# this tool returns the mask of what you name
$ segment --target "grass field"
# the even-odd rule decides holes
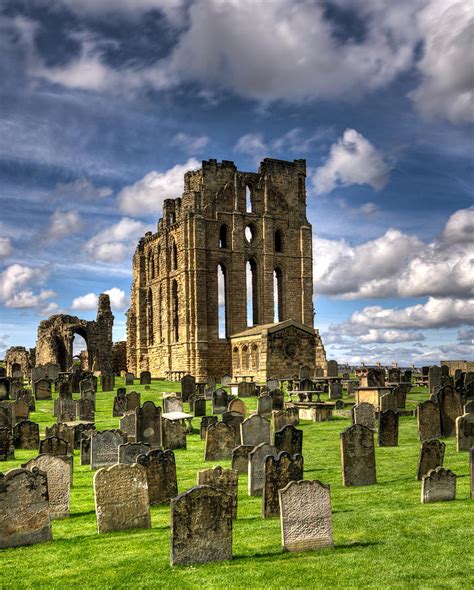
[[[0,588],[73,588],[148,587],[181,589],[192,588],[363,588],[474,589],[474,537],[473,522],[474,502],[469,499],[468,453],[456,453],[454,437],[446,440],[445,465],[458,475],[456,501],[421,505],[420,500],[420,484],[415,477],[419,449],[415,417],[401,417],[400,423],[399,448],[376,448],[377,485],[357,488],[343,488],[341,481],[339,433],[350,424],[345,417],[322,423],[302,422],[305,479],[317,479],[331,485],[335,548],[303,553],[281,553],[279,518],[263,520],[261,516],[261,499],[246,496],[247,482],[245,476],[239,476],[239,498],[238,517],[233,529],[233,560],[229,562],[172,568],[169,564],[169,507],[152,507],[152,529],[102,534],[97,534],[92,483],[93,473],[88,467],[79,465],[78,450],[74,458],[74,487],[71,494],[71,516],[67,519],[53,522],[53,542],[0,551]],[[196,432],[188,437],[188,449],[175,451],[180,493],[195,485],[197,471],[217,464],[203,461],[204,443]],[[112,418],[113,393],[98,392],[97,397],[96,426],[98,430],[118,426],[119,418]],[[149,391],[139,386],[132,388],[142,392],[142,402],[149,399],[159,403],[162,392],[177,390],[177,383],[153,382]],[[45,426],[54,423],[52,401],[37,402],[37,410],[30,418],[40,423],[42,435]],[[0,464],[2,472],[16,467],[38,453],[16,450],[15,460]],[[409,395],[409,407],[426,398],[428,394],[416,389]],[[256,399],[246,399],[247,408],[256,409]],[[200,419],[195,419],[194,424],[197,432]]]

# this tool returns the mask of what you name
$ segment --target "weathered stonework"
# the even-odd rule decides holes
[[[6,376],[11,377],[16,377],[20,371],[24,379],[30,379],[30,374],[31,370],[35,365],[35,349],[27,349],[21,346],[10,347],[6,352],[4,360],[6,371]]]
[[[158,221],[156,233],[148,232],[139,242],[133,260],[133,283],[127,321],[127,367],[137,375],[148,369],[154,377],[165,376],[179,379],[185,374],[192,374],[200,381],[228,374],[234,376],[247,374],[263,380],[277,374],[286,377],[306,364],[313,372],[316,366],[325,366],[325,352],[318,331],[313,328],[312,231],[306,216],[306,164],[304,160],[289,162],[266,158],[256,173],[239,172],[232,161],[203,161],[201,169],[185,173],[183,197],[164,201],[163,218]],[[225,286],[225,334],[219,334],[218,293],[218,266],[222,270]],[[253,270],[253,327],[249,332],[247,323],[246,278],[247,262]],[[275,323],[274,278],[278,281],[278,322]]]

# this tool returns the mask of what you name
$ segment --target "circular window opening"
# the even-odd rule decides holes
[[[255,236],[255,232],[254,228],[250,225],[247,225],[245,229],[245,237],[247,242],[250,243],[252,242]]]

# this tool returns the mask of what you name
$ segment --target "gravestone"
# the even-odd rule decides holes
[[[368,370],[365,378],[366,384],[365,386],[363,382],[363,386],[369,387],[385,387],[385,374],[383,369],[379,368],[372,368]]]
[[[430,393],[433,393],[435,387],[441,385],[441,368],[435,365],[429,367],[428,376],[428,384]]]
[[[473,446],[470,450],[470,496],[471,500],[474,500],[474,448]]]
[[[220,388],[213,392],[212,397],[212,414],[220,414],[224,413],[227,409],[229,402],[229,395],[224,389]]]
[[[201,417],[206,415],[206,398],[204,397],[196,397],[193,401],[193,413],[195,417]]]
[[[244,420],[244,416],[241,413],[229,411],[222,414],[222,421],[233,428],[235,433],[235,447],[241,445],[241,437],[240,426]]]
[[[333,546],[333,532],[331,508],[330,487],[317,480],[291,481],[283,488],[279,490],[279,497],[282,545],[284,550],[293,551],[317,550],[327,547]]]
[[[195,378],[191,375],[185,375],[181,380],[181,395],[183,402],[188,402],[190,397],[194,396],[196,392],[196,382]]]
[[[376,483],[376,470],[375,459],[374,436],[373,430],[362,424],[357,423],[342,432],[340,436],[343,483],[344,486],[358,486],[371,485]]]
[[[419,404],[416,409],[419,438],[421,442],[441,437],[441,430],[440,411],[439,404],[429,400],[428,400]]]
[[[41,366],[36,366],[38,367],[33,367],[31,370],[31,381],[34,385],[35,382],[48,377],[45,367]]]
[[[51,519],[59,519],[69,517],[70,507],[71,474],[71,466],[69,462],[60,457],[46,454],[42,454],[21,466],[29,470],[36,468],[47,474],[47,485]]]
[[[395,389],[380,396],[379,411],[384,411],[391,410],[395,412],[398,410],[398,401],[399,397],[398,393]]]
[[[13,405],[13,410],[15,418],[17,422],[21,420],[27,420],[30,413],[30,409],[28,404],[24,399],[20,399],[15,401]]]
[[[137,457],[137,463],[145,468],[147,478],[149,503],[154,505],[158,504],[169,503],[172,498],[178,495],[175,455],[173,451],[169,450],[154,449]]]
[[[148,371],[142,371],[140,374],[140,385],[150,385],[151,383],[151,373]]]
[[[232,382],[232,378],[231,376],[226,374],[227,375],[223,375],[221,379],[221,383],[223,387],[229,387]]]
[[[113,402],[113,417],[119,417],[124,415],[127,410],[127,401],[126,392],[125,388],[119,388]]]
[[[238,472],[234,469],[224,469],[220,466],[216,466],[216,467],[204,470],[198,471],[197,476],[197,485],[206,485],[218,490],[222,491],[232,497],[232,518],[237,519],[238,487]]]
[[[11,383],[9,378],[7,377],[3,377],[1,378],[0,379],[0,400],[8,400],[10,397],[10,388]]]
[[[68,398],[58,398],[54,400],[54,415],[60,422],[69,421],[74,421],[76,414],[76,401],[72,399]]]
[[[398,446],[399,417],[398,413],[391,410],[387,410],[379,413],[378,442],[379,446],[390,447]]]
[[[39,446],[39,424],[29,420],[23,420],[16,424],[13,429],[13,435],[14,445],[16,449],[22,449],[37,450]]]
[[[115,385],[115,375],[113,374],[102,374],[101,377],[101,387],[103,392],[105,392],[114,391]]]
[[[40,440],[39,447],[39,453],[40,455],[44,454],[52,456],[66,456],[71,452],[67,441],[63,439],[56,436],[49,436],[44,439]]]
[[[0,428],[0,461],[6,461],[14,459],[14,452],[15,450],[13,442],[13,433],[11,429],[7,428]]]
[[[272,399],[272,409],[275,410],[283,410],[284,408],[284,393],[282,390],[278,389],[273,389],[268,392],[268,393]]]
[[[328,362],[327,360],[327,377],[337,377],[338,375],[338,365],[337,361],[333,360],[329,360]]]
[[[254,447],[247,445],[240,445],[233,449],[232,452],[231,462],[232,468],[236,470],[239,474],[243,474],[247,475],[248,473],[249,454],[253,449]]]
[[[94,431],[86,432],[82,433],[82,438],[80,442],[80,465],[90,465],[90,458],[91,438]]]
[[[161,407],[156,407],[154,403],[150,401],[145,401],[143,406],[135,409],[136,421],[136,442],[144,442],[150,444],[151,448],[158,448],[162,446],[162,412]]]
[[[63,423],[59,424],[54,424],[50,427],[45,427],[45,437],[57,437],[67,441],[68,447],[68,454],[73,454],[75,445],[74,428]]]
[[[52,384],[50,380],[43,378],[35,381],[33,386],[35,398],[38,400],[52,400]]]
[[[47,474],[35,468],[31,470],[25,469],[13,469],[4,473],[0,473],[0,549],[25,545],[29,545],[52,540],[50,517],[50,511],[48,497]]]
[[[172,420],[163,418],[163,447],[170,450],[179,449],[186,449],[187,442],[186,439],[186,426],[179,420]]]
[[[269,392],[270,391],[280,388],[279,387],[279,380],[270,378],[271,379],[267,379],[266,384]]]
[[[458,417],[456,420],[456,445],[457,451],[469,451],[474,445],[474,413],[469,413]]]
[[[264,483],[264,470],[265,460],[267,456],[276,457],[278,453],[277,448],[268,443],[261,443],[250,452],[248,458],[248,496],[261,496],[262,494]]]
[[[456,475],[451,471],[442,467],[438,467],[431,470],[423,476],[422,481],[421,502],[424,503],[455,500],[456,494]]]
[[[141,396],[139,392],[138,392],[133,391],[126,394],[126,412],[130,411],[134,411],[137,409],[136,408],[140,407]]]
[[[69,380],[65,382],[60,381],[56,385],[56,389],[58,393],[59,398],[64,399],[72,399],[72,386],[70,381]]]
[[[125,386],[133,386],[134,382],[134,374],[129,372],[125,374]]]
[[[303,457],[299,455],[290,456],[287,452],[282,452],[278,453],[277,457],[267,456],[264,465],[264,486],[262,496],[262,514],[263,518],[279,516],[280,512],[279,499],[279,490],[284,488],[291,481],[298,481],[303,479]]]
[[[266,417],[270,417],[272,413],[273,405],[273,401],[271,396],[267,393],[262,393],[257,400],[257,413],[262,416]]]
[[[91,469],[98,469],[112,465],[117,463],[119,445],[127,443],[127,435],[118,430],[105,430],[103,431],[97,431],[92,434],[90,442],[90,465]]]
[[[130,465],[137,462],[137,457],[142,454],[146,453],[150,450],[150,446],[145,443],[134,443],[129,442],[118,445],[118,457],[117,462],[121,464],[126,464]]]
[[[183,403],[181,399],[173,395],[167,397],[163,397],[163,413],[178,412],[183,412]]]
[[[13,429],[14,421],[13,404],[7,402],[3,402],[7,405],[0,406],[0,428],[6,428],[12,431]]]
[[[460,394],[452,386],[444,386],[438,393],[438,402],[440,410],[441,428],[441,435],[444,437],[449,437],[455,435],[456,419],[463,414]]]
[[[466,414],[470,414],[474,413],[474,400],[469,400],[464,406],[464,413]]]
[[[295,425],[299,424],[299,411],[297,407],[289,407],[282,410],[273,410],[272,415],[273,427],[274,431],[281,430],[284,426],[289,425]]]
[[[200,427],[200,436],[201,440],[205,440],[208,427],[212,424],[213,425],[217,424],[218,420],[218,416],[204,416],[201,418]]]
[[[314,385],[312,379],[307,378],[305,379],[301,379],[299,382],[299,391],[303,391],[305,392],[309,391],[313,391],[314,387]]]
[[[135,412],[126,412],[120,419],[119,423],[120,427],[120,430],[127,434],[128,439],[135,439],[135,432],[136,434],[135,426],[136,428],[135,419]]]
[[[444,442],[437,440],[429,440],[421,443],[417,469],[417,480],[421,480],[423,476],[427,474],[431,470],[443,465],[446,444]]]
[[[238,393],[238,397],[243,398],[255,396],[256,392],[256,386],[254,382],[250,382],[244,381],[246,382],[239,382],[237,387]]]
[[[328,396],[330,400],[342,399],[342,385],[340,382],[336,381],[331,381],[329,384],[329,396]]]
[[[223,422],[220,422],[214,425],[211,424],[207,429],[206,433],[205,448],[205,460],[208,461],[230,459],[232,454],[232,451],[235,446],[235,432],[233,428]]]
[[[391,383],[400,383],[401,379],[401,372],[399,368],[393,367],[388,369],[388,381]]]
[[[270,421],[262,416],[255,414],[244,420],[240,426],[241,432],[241,444],[256,447],[262,443],[270,443],[271,439],[271,428]]]
[[[246,414],[246,408],[245,404],[241,399],[237,398],[236,399],[232,399],[229,403],[227,408],[228,412],[235,412],[240,414],[243,416],[247,415]]]
[[[94,491],[97,521],[98,533],[113,531],[151,527],[146,470],[141,465],[135,464],[131,465],[117,464],[107,468],[99,469],[94,475]]]
[[[94,431],[97,429],[94,423],[90,421],[86,421],[84,422],[78,422],[74,424],[66,425],[73,428],[74,438],[74,449],[80,449],[80,440],[81,442],[83,432]]]
[[[16,399],[16,401],[24,400],[28,405],[30,411],[35,411],[36,407],[35,398],[31,390],[27,389],[22,389],[17,392]]]
[[[293,425],[289,424],[274,433],[274,445],[279,452],[286,451],[289,455],[302,454],[303,431],[295,428]]]
[[[94,405],[93,401],[89,399],[81,399],[76,401],[76,414],[79,420],[87,421],[91,421],[93,422],[95,418]]]
[[[186,565],[227,560],[232,559],[232,497],[224,492],[208,486],[196,486],[176,497],[171,500],[171,521],[170,542],[171,550],[170,559],[171,565]]]
[[[371,403],[362,402],[364,403],[355,404],[352,409],[352,421],[354,425],[359,424],[371,429],[371,430],[375,430],[376,426],[376,419],[375,408]]]

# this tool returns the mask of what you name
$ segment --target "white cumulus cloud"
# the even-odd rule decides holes
[[[72,301],[71,308],[74,310],[96,310],[98,305],[98,295],[92,292],[81,296],[77,297]],[[129,301],[124,291],[116,287],[110,289],[103,292],[109,295],[112,309],[122,311],[128,307]]]
[[[42,268],[35,268],[19,264],[14,264],[7,267],[0,275],[0,302],[10,308],[40,308],[45,306],[47,300],[55,296],[55,292],[49,289],[41,289],[39,293],[35,293],[30,286],[33,284],[41,284],[46,280],[48,273],[46,269]]]
[[[54,196],[71,196],[80,198],[86,200],[98,200],[110,196],[113,192],[111,188],[106,186],[96,187],[88,178],[82,177],[73,181],[65,183],[57,183],[54,192]]]
[[[173,137],[172,143],[186,153],[191,154],[195,154],[200,152],[208,145],[210,140],[208,136],[196,136],[183,132],[179,132]]]
[[[127,256],[131,255],[137,244],[137,240],[143,235],[148,228],[144,223],[128,218],[122,218],[119,222],[101,231],[87,241],[84,245],[84,250],[92,260],[109,263],[120,262],[124,260]]]
[[[53,242],[73,234],[80,232],[83,226],[81,217],[77,211],[55,211],[50,218],[50,223],[47,234],[47,240]]]
[[[425,336],[421,332],[416,332],[397,330],[389,330],[371,329],[366,333],[361,335],[356,339],[362,343],[389,343],[412,342],[421,341],[425,340]]]

